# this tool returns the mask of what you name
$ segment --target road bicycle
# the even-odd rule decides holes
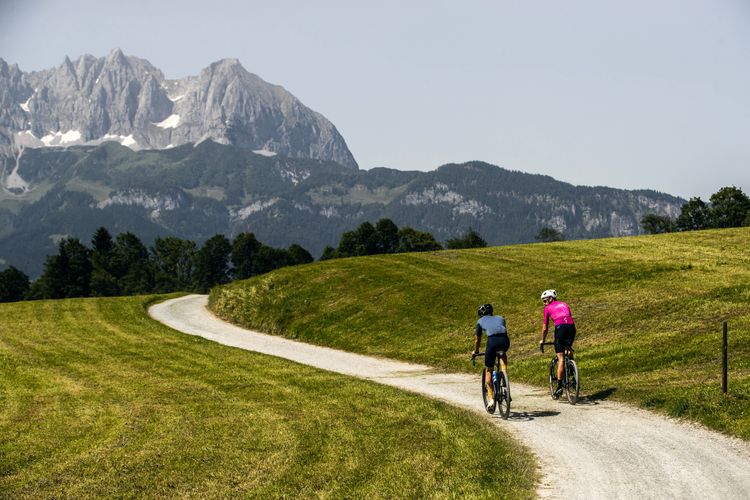
[[[563,357],[565,369],[563,371],[563,386],[569,403],[575,405],[578,401],[580,386],[579,374],[576,362],[572,359],[573,351],[572,347],[567,346],[564,351],[564,357]],[[557,373],[558,359],[556,354],[550,362],[549,369],[549,387],[551,398],[556,399],[555,394],[557,387]],[[554,342],[544,342],[541,346],[549,345],[554,346]]]
[[[495,365],[491,377],[493,392],[493,401],[489,400],[485,381],[486,377],[487,368],[483,368],[481,379],[481,388],[484,406],[488,413],[493,414],[498,410],[502,419],[507,419],[510,413],[510,406],[511,400],[509,380],[508,381],[507,373],[501,370],[501,357],[506,353],[503,351],[498,351],[495,361]],[[475,367],[475,358],[485,356],[484,351],[476,354],[472,354],[472,363]]]

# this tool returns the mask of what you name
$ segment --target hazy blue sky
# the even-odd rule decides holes
[[[169,79],[194,74],[217,59],[236,56],[249,71],[285,88],[336,124],[362,168],[384,166],[407,170],[432,170],[443,163],[482,160],[511,169],[547,174],[575,184],[656,189],[683,196],[708,196],[722,186],[733,184],[750,191],[750,0],[434,1],[212,1],[0,0],[0,57],[28,72],[59,65],[66,54],[74,59],[85,52],[102,57],[115,47],[153,62]]]

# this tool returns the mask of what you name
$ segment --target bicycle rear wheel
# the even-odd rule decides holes
[[[488,413],[494,414],[496,406],[493,401],[489,397],[485,381],[486,380],[487,368],[484,368],[482,372],[481,381],[481,388],[484,406]]]
[[[577,366],[574,360],[568,359],[566,364],[567,376],[566,392],[569,403],[573,405],[577,403],[579,395],[579,376]]]
[[[556,382],[557,382],[556,374],[557,372],[557,363],[558,361],[556,356],[550,361],[549,372],[549,388],[550,396],[555,399],[554,395],[557,388]]]
[[[506,373],[502,371],[498,373],[498,395],[496,399],[500,414],[503,419],[507,419],[509,417],[511,400],[509,380]]]

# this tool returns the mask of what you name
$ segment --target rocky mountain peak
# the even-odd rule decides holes
[[[245,68],[241,64],[239,60],[235,58],[225,58],[212,63],[206,68],[212,71],[219,71],[234,70],[239,71],[246,72]]]
[[[161,71],[146,60],[124,54],[117,47],[101,59],[87,54],[73,61],[67,56],[58,68],[25,74],[0,59],[0,147],[40,147],[98,143],[111,140],[134,149],[163,149],[206,140],[292,157],[331,160],[356,170],[357,165],[344,140],[328,120],[305,106],[280,86],[272,85],[246,70],[237,59],[223,59],[210,64],[197,75],[177,80],[167,80]]]
[[[106,62],[109,64],[115,64],[126,65],[128,61],[126,57],[120,48],[113,48],[110,52],[106,57]]]

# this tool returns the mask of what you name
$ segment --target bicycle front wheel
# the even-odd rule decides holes
[[[579,395],[579,376],[577,366],[574,360],[568,358],[566,365],[567,377],[566,392],[567,398],[570,404],[574,405],[577,403]]]
[[[499,392],[497,398],[497,404],[499,408],[500,414],[503,419],[507,419],[509,417],[511,400],[509,380],[506,373],[502,371],[498,373],[498,386]]]

